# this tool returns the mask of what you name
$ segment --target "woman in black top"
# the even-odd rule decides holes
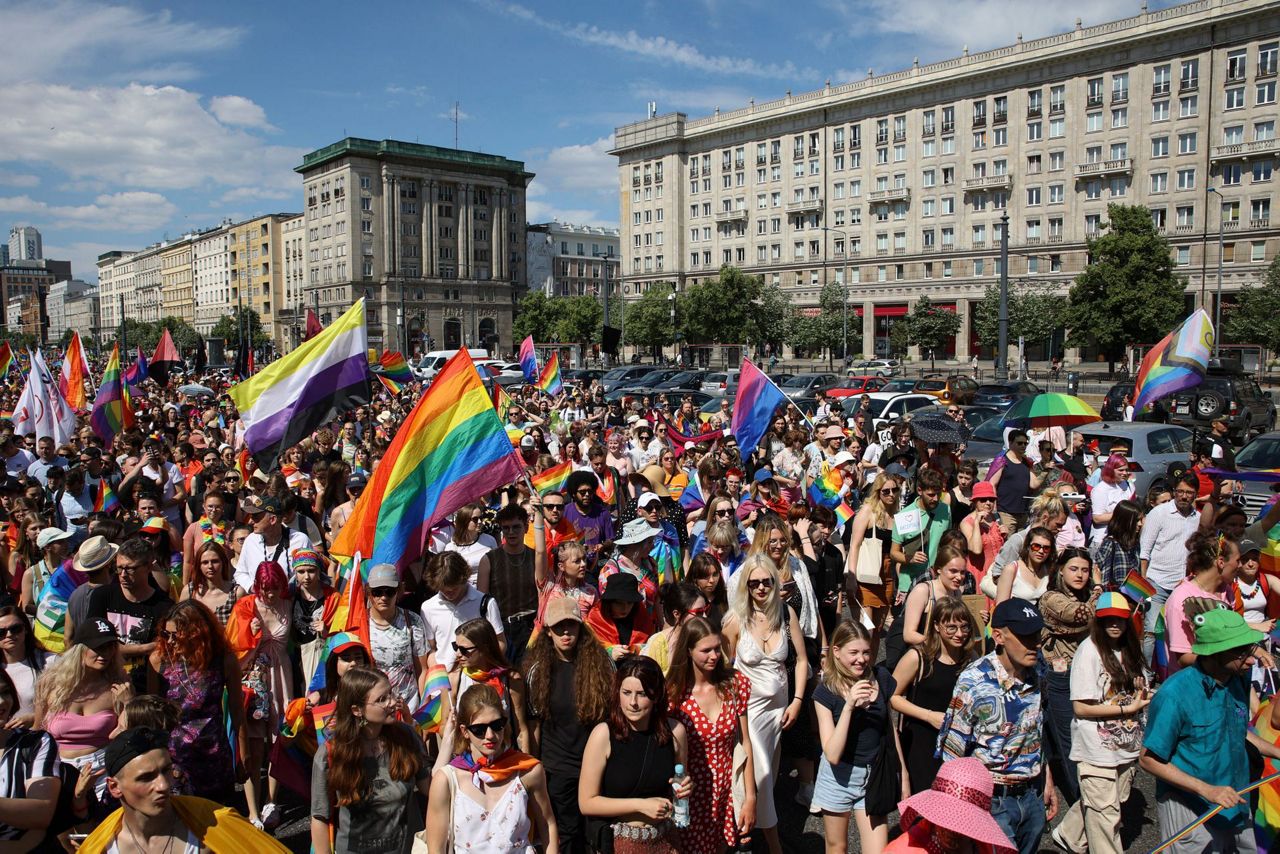
[[[544,630],[538,633],[524,660],[526,688],[530,713],[534,721],[534,753],[543,763],[553,810],[560,833],[561,851],[576,854],[584,852],[585,829],[578,803],[578,781],[582,760],[592,728],[608,717],[614,666],[603,648],[583,622],[576,601],[566,598],[549,601],[544,614]]]
[[[593,819],[590,840],[597,850],[611,850],[617,854],[675,854],[680,851],[679,833],[673,822],[675,785],[686,799],[692,787],[687,773],[677,781],[674,767],[686,763],[686,735],[682,723],[668,721],[665,679],[656,662],[644,656],[629,655],[620,660],[609,697],[611,708],[609,720],[594,727],[587,744],[579,785],[579,803],[583,814]]]

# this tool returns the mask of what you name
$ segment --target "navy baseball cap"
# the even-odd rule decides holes
[[[1037,633],[1044,628],[1043,616],[1034,603],[1018,598],[1010,598],[997,605],[991,619],[991,627],[996,628],[1006,628],[1018,635],[1028,635]]]

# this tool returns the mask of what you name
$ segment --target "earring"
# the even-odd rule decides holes
[[[358,727],[362,729],[367,725],[367,719],[362,716],[358,717],[359,722]]]

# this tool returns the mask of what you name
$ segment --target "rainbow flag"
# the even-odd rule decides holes
[[[836,529],[839,530],[854,517],[855,511],[843,500],[833,509],[836,517]]]
[[[121,376],[119,346],[118,341],[110,357],[99,388],[90,419],[94,431],[110,447],[115,436],[125,430],[133,427],[135,423],[134,415],[125,391]]]
[[[525,433],[523,429],[515,425],[509,424],[504,424],[504,431],[513,446],[518,446]]]
[[[748,359],[744,358],[741,367],[739,384],[732,412],[731,431],[737,440],[744,456],[754,452],[767,430],[777,408],[788,402],[785,394],[756,366]]]
[[[1158,615],[1154,631],[1154,645],[1151,666],[1156,675],[1163,680],[1169,676],[1169,660],[1168,636],[1163,605]]]
[[[537,385],[539,378],[538,362],[533,339],[531,335],[522,342],[519,353],[519,360],[524,378],[527,384]]]
[[[0,378],[7,377],[9,370],[13,363],[14,359],[13,351],[8,341],[0,342]]]
[[[393,393],[397,393],[406,385],[414,380],[414,375],[403,355],[397,351],[384,351],[378,362],[382,369],[381,373],[377,375],[380,381]]]
[[[245,424],[244,441],[253,454],[259,468],[273,471],[281,454],[342,412],[370,402],[369,373],[365,321],[365,301],[361,299],[323,332],[243,381],[231,387],[229,393]]]
[[[461,348],[443,367],[399,429],[330,551],[337,555],[369,554],[373,563],[393,563],[403,568],[424,554],[430,528],[463,505],[524,475],[524,468],[500,422],[468,352]]]
[[[1120,591],[1136,605],[1155,595],[1157,588],[1137,570],[1131,570],[1122,583]]]
[[[87,395],[85,389],[85,381],[89,374],[89,368],[78,332],[73,331],[72,337],[64,354],[59,380],[59,386],[69,405],[77,411],[87,410]]]
[[[495,410],[502,421],[506,425],[509,412],[514,404],[510,396],[500,384],[494,382],[493,387],[493,402]]]
[[[532,485],[539,495],[545,495],[551,492],[560,492],[573,470],[572,463],[567,461],[547,469],[531,477]]]
[[[823,461],[820,474],[809,486],[807,492],[809,500],[814,504],[833,508],[843,502],[840,493],[843,484],[843,478],[839,471],[833,468],[827,463]]]
[[[41,647],[54,654],[65,652],[64,626],[69,600],[74,590],[87,580],[87,576],[67,563],[55,570],[45,583],[38,601],[32,627],[35,638]]]
[[[1215,338],[1215,334],[1209,314],[1203,309],[1198,309],[1177,329],[1173,331],[1148,352],[1142,361],[1136,377],[1133,398],[1135,412],[1139,412],[1159,399],[1199,384],[1206,374]]]
[[[1277,829],[1280,829],[1280,785],[1274,782],[1260,787],[1257,807],[1254,814],[1255,838],[1259,854],[1280,850],[1277,845]],[[1271,704],[1276,701],[1274,697],[1261,703],[1253,720],[1252,731],[1265,741],[1275,744],[1280,744],[1280,734],[1270,726]],[[1276,760],[1264,756],[1264,765],[1262,773],[1264,777],[1275,774],[1280,768]]]
[[[442,728],[445,718],[445,695],[441,693],[429,694],[412,716],[415,726],[423,733],[429,735],[439,732]]]
[[[537,385],[540,390],[550,395],[559,395],[563,390],[559,367],[558,354],[552,353],[546,364],[543,368],[539,376]]]
[[[104,476],[99,482],[99,486],[95,496],[94,505],[94,512],[113,513],[121,510],[121,505],[116,495],[112,489],[107,479]]]

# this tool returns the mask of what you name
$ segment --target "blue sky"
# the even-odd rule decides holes
[[[348,2],[183,4],[0,1],[0,117],[0,225],[33,224],[42,230],[47,257],[70,259],[78,277],[94,280],[93,260],[104,250],[134,248],[195,228],[270,211],[300,210],[302,189],[294,168],[304,153],[349,135],[453,145],[453,103],[459,101],[458,146],[521,159],[538,175],[530,189],[529,218],[617,225],[616,161],[606,155],[614,126],[643,118],[647,101],[695,116],[813,89],[903,67],[1013,42],[1070,29],[1079,15],[1087,26],[1138,12],[1139,2],[1050,4],[1037,0],[817,0],[793,4],[757,0],[607,3],[464,0],[352,4]]]

